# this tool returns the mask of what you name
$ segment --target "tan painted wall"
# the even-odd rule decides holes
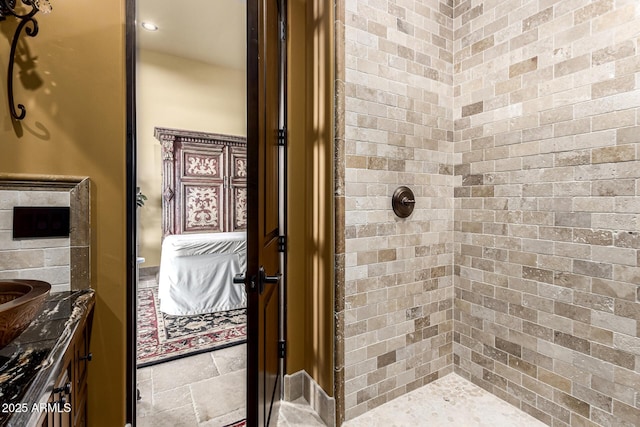
[[[125,419],[125,309],[126,304],[125,217],[125,129],[124,2],[106,2],[94,0],[69,0],[54,3],[54,11],[48,16],[39,16],[40,32],[36,38],[25,40],[31,56],[38,58],[30,75],[41,80],[39,88],[26,89],[19,79],[16,68],[15,91],[16,100],[28,107],[25,121],[13,126],[9,114],[4,83],[0,88],[0,171],[10,173],[85,175],[91,178],[92,255],[91,262],[93,276],[92,287],[96,289],[97,297],[91,348],[94,357],[89,369],[89,412],[92,426],[123,426]],[[1,81],[5,80],[10,42],[3,37],[0,43],[0,65]],[[0,22],[2,34],[12,34],[13,20]],[[89,19],[99,11],[99,19]]]
[[[306,155],[305,144],[299,142],[305,140],[304,122],[307,108],[307,95],[305,86],[306,64],[305,45],[304,38],[298,35],[304,35],[306,27],[305,16],[305,0],[294,0],[289,3],[289,19],[288,84],[290,89],[288,93],[288,127],[289,147],[287,152],[288,158],[288,172],[290,176],[296,176],[296,179],[289,179],[287,188],[288,204],[291,208],[294,199],[297,200],[298,212],[304,209],[304,214],[296,214],[292,209],[288,209],[287,230],[289,250],[287,254],[287,334],[288,348],[286,372],[291,374],[305,369],[305,354],[306,348],[304,344],[306,332],[305,310],[306,286],[300,284],[307,283],[310,272],[304,256],[307,250],[306,231],[310,225],[306,211],[309,204],[307,198],[309,187],[306,172]]]
[[[92,426],[119,426],[125,423],[125,311],[126,306],[125,213],[125,140],[124,3],[70,0],[56,3],[53,14],[40,18],[40,33],[37,38],[26,40],[32,55],[39,57],[35,72],[43,84],[34,90],[26,90],[16,78],[16,99],[26,105],[28,115],[22,123],[13,126],[5,100],[0,103],[0,139],[2,146],[0,171],[10,173],[88,175],[92,182],[92,285],[98,293],[91,348],[94,355],[89,374],[89,413]],[[323,212],[324,229],[314,231],[321,234],[324,244],[316,261],[325,260],[321,264],[308,262],[300,279],[291,284],[289,297],[291,349],[287,371],[307,370],[328,393],[332,394],[332,363],[333,355],[331,262],[331,230],[332,206],[324,203],[316,212]],[[304,148],[301,154],[306,161],[293,166],[307,165],[321,160],[315,170],[329,170],[331,163],[330,133],[318,135],[311,132],[295,144]],[[331,90],[327,90],[323,99],[313,98],[303,123],[317,124],[321,105],[326,129],[331,129]],[[245,122],[225,120],[224,127],[212,120],[213,114],[207,116],[199,130],[235,134],[245,134]],[[166,110],[161,127],[195,128],[193,121],[202,117],[181,117]],[[305,183],[295,191],[304,191],[316,182],[329,200],[331,192],[331,177],[327,175],[318,180],[294,180]],[[147,157],[159,159],[159,152],[145,144],[146,135],[139,138],[141,165]],[[312,216],[310,208],[303,226],[312,234],[319,218]],[[0,70],[6,69],[9,44],[6,40],[0,55]],[[140,169],[140,182],[147,193],[146,186],[154,186],[153,179]],[[138,107],[138,124],[146,127],[148,109]],[[315,88],[314,74],[309,74],[301,90]],[[234,96],[223,97],[225,107],[244,110],[244,106],[229,102]],[[86,20],[98,7],[101,12],[99,21]],[[331,61],[327,61],[322,79],[330,79]],[[4,34],[12,33],[10,21],[0,24]],[[323,151],[314,151],[314,142],[323,141]],[[290,133],[295,135],[297,122],[290,120]],[[300,177],[301,169],[292,167],[293,176]],[[140,91],[145,89],[147,80],[138,82]],[[1,86],[0,96],[6,100],[6,88]],[[323,22],[331,26],[330,13]],[[324,269],[324,276],[317,276],[318,268]],[[306,9],[300,13],[312,13],[312,9]],[[289,265],[296,265],[293,256]],[[296,285],[303,291],[296,294]]]
[[[289,102],[288,133],[289,137],[288,162],[288,249],[287,333],[288,345],[287,374],[305,370],[329,395],[333,395],[333,221],[333,176],[331,172],[333,164],[333,101],[332,12],[329,1],[321,0],[307,1],[297,0],[289,3]]]
[[[162,165],[160,145],[154,135],[154,127],[161,127],[246,136],[246,79],[244,70],[216,67],[204,63],[141,49],[138,56],[137,89],[138,184],[148,199],[143,208],[139,210],[139,234],[140,256],[145,257],[145,267],[159,265],[161,242],[161,171]]]

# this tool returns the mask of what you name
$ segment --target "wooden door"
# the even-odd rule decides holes
[[[281,26],[284,22],[280,12],[279,0],[249,0],[247,4],[247,28],[248,34],[247,78],[248,108],[247,137],[248,247],[248,265],[245,285],[248,293],[247,416],[247,424],[252,427],[275,425],[281,385],[281,376],[278,350],[280,315],[280,300],[282,271],[279,240],[283,227],[279,198],[280,191],[279,172],[284,166],[279,159],[278,131],[282,126],[282,103]]]

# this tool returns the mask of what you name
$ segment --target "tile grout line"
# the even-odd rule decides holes
[[[196,420],[197,421],[199,427],[202,423],[200,421],[200,417],[198,411],[196,407],[195,400],[193,396],[192,383],[188,383],[190,384],[187,384],[189,391],[192,409],[193,409]]]
[[[217,373],[218,373],[218,376],[222,376],[223,375],[218,364],[214,355],[214,351],[212,351],[209,353],[212,360],[212,361]]]

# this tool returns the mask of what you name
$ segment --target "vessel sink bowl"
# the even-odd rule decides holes
[[[0,348],[2,348],[12,341],[26,329],[39,312],[51,288],[50,284],[46,282],[34,280],[25,280],[18,279],[14,280],[0,280]]]

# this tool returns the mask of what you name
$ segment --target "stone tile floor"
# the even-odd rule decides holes
[[[220,427],[245,418],[246,364],[246,346],[245,344],[138,369],[138,385],[142,398],[137,404],[137,427]],[[321,420],[311,409],[303,398],[297,401],[281,403],[278,423],[279,427],[300,426],[324,426]]]
[[[545,427],[543,423],[461,377],[455,374],[450,374],[444,377],[378,407],[344,423],[342,427],[435,427],[446,426],[471,427]]]
[[[143,397],[137,406],[137,425],[141,427],[219,427],[245,418],[245,344],[210,353],[198,355],[138,370],[138,384]],[[391,401],[345,423],[343,427],[433,427],[446,426],[469,427],[544,427],[541,422],[455,374],[451,374],[432,383]],[[302,398],[296,401],[281,403],[278,427],[298,426],[321,427],[325,425]]]
[[[222,426],[245,418],[246,344],[211,352],[192,356],[144,368],[138,369],[138,385],[142,398],[137,404],[137,425],[158,427],[165,426],[177,427]]]
[[[245,418],[246,362],[246,345],[239,345],[208,353],[197,355],[145,368],[138,369],[138,385],[143,399],[137,402],[137,426],[142,427],[220,427]],[[343,427],[435,427],[446,426],[469,427],[541,427],[546,425],[541,422],[455,374],[450,374],[346,422]],[[304,399],[291,402],[281,402],[278,427],[302,426],[312,427],[325,425]],[[150,278],[139,283],[140,287],[154,286],[156,281]]]

